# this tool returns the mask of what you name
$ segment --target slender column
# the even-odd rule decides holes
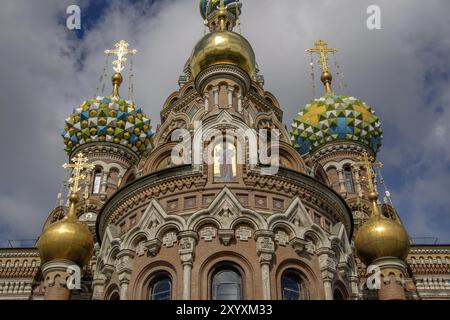
[[[242,95],[239,94],[238,99],[238,112],[241,113],[242,113],[243,110],[242,109],[243,105],[242,100]]]
[[[95,300],[100,300],[103,298],[105,285],[106,283],[106,277],[102,274],[96,274],[94,278],[92,283],[93,287],[93,295],[92,299]]]
[[[135,253],[131,250],[126,249],[119,252],[117,255],[118,262],[116,266],[116,271],[118,275],[120,287],[120,300],[128,300],[128,287],[130,282],[132,270],[132,266]]]
[[[344,176],[343,169],[338,169],[340,170],[337,170],[339,182],[340,190],[341,193],[346,193],[346,189]]]
[[[325,298],[327,300],[333,300],[333,291],[332,284],[336,271],[336,264],[334,260],[334,253],[331,249],[327,248],[321,248],[316,251],[319,257],[319,264],[323,282],[324,286]]]
[[[205,108],[205,112],[209,112],[209,102],[210,96],[208,92],[207,91],[204,95],[204,102]]]
[[[103,172],[102,173],[101,188],[100,193],[102,194],[106,194],[106,189],[109,175],[109,171],[105,171]]]
[[[260,230],[255,233],[257,244],[257,253],[259,257],[260,261],[261,268],[262,292],[264,300],[271,300],[271,289],[270,272],[270,268],[275,250],[275,245],[273,240],[274,236],[273,232],[268,230]]]
[[[213,88],[213,95],[214,103],[214,107],[217,108],[219,107],[219,88],[220,87],[216,86],[214,87]]]
[[[228,108],[232,108],[233,102],[233,93],[235,89],[234,88],[229,86],[228,89]]]
[[[191,278],[192,268],[195,256],[194,253],[197,240],[198,236],[196,232],[190,231],[184,231],[179,234],[178,238],[180,239],[179,246],[179,252],[181,261],[183,268],[183,287],[182,300],[191,300]]]
[[[193,254],[183,254],[185,255],[181,255],[181,259],[183,268],[183,295],[182,299],[185,300],[190,300],[191,298],[191,273],[193,265]]]

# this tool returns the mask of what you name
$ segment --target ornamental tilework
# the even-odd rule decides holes
[[[359,142],[369,147],[377,154],[381,146],[382,138],[382,128],[379,119],[371,108],[359,99],[352,97],[331,95],[327,95],[319,99],[315,99],[302,110],[294,120],[292,127],[292,141],[294,146],[302,155],[310,153],[325,143],[340,140],[350,140]]]
[[[62,133],[65,145],[65,151],[70,154],[73,150],[82,145],[92,142],[109,142],[122,145],[141,155],[152,148],[151,139],[153,135],[150,119],[143,113],[142,109],[138,107],[131,101],[126,101],[118,97],[98,97],[84,102],[79,107],[74,109],[72,114],[66,119],[64,129]]]

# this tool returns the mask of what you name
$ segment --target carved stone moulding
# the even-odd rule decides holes
[[[225,79],[227,78],[236,82],[240,85],[244,92],[245,96],[250,89],[251,80],[247,73],[242,70],[241,69],[231,65],[217,65],[208,68],[202,71],[197,77],[195,83],[196,88],[199,93],[203,93],[207,85],[212,81],[216,79]]]

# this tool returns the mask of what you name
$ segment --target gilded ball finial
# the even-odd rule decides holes
[[[376,202],[378,199],[378,193],[376,192],[371,192],[368,197],[371,202],[375,202],[374,201]]]

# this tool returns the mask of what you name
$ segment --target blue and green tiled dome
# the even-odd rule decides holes
[[[356,141],[365,145],[370,148],[376,153],[379,151],[382,141],[382,129],[380,121],[371,108],[362,101],[354,97],[328,94],[323,97],[314,100],[303,109],[294,120],[292,127],[292,141],[295,148],[303,155],[310,153],[328,142],[343,140],[347,140]]]
[[[151,139],[153,135],[150,120],[143,112],[141,108],[137,107],[132,101],[127,101],[118,97],[99,97],[83,102],[79,107],[74,109],[72,114],[66,119],[63,134],[66,152],[70,154],[73,150],[82,145],[93,142],[108,142],[122,145],[141,155],[152,148]]]
[[[201,15],[205,20],[220,4],[220,0],[200,0],[200,11]],[[239,1],[237,0],[225,0],[224,2],[225,6],[227,6],[234,3],[239,3]],[[230,8],[232,13],[236,13],[233,11],[237,8],[235,6],[231,8]]]

